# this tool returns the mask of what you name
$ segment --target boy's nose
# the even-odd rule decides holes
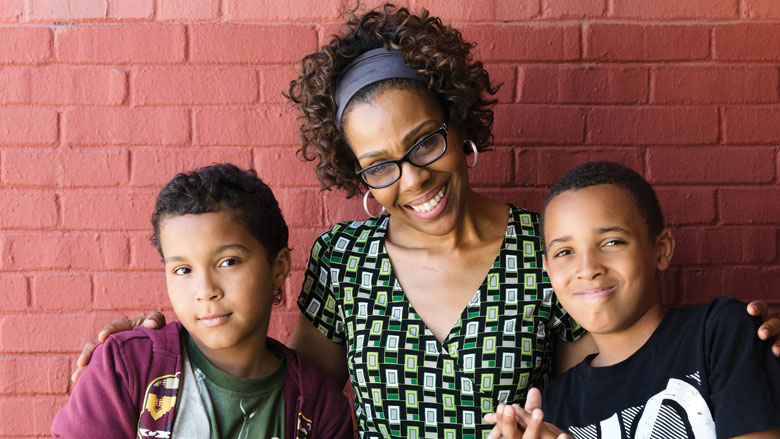
[[[196,294],[196,300],[203,301],[217,300],[222,297],[222,292],[219,286],[214,280],[210,274],[204,273],[201,277]]]
[[[588,280],[595,278],[604,273],[604,268],[596,252],[588,250],[580,253],[578,272],[578,278]]]

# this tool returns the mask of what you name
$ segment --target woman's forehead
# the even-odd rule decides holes
[[[442,110],[438,103],[432,95],[413,88],[388,87],[378,90],[369,97],[356,102],[351,102],[344,116],[343,125],[345,133],[349,136],[349,131],[357,126],[415,123],[427,119],[442,119]]]

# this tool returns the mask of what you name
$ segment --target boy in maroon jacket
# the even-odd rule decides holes
[[[226,163],[175,176],[159,193],[152,219],[154,233],[151,239],[163,258],[170,301],[180,322],[171,323],[160,331],[143,328],[115,335],[98,347],[88,368],[84,371],[67,404],[54,419],[51,433],[56,437],[85,437],[272,438],[353,438],[350,406],[340,389],[294,351],[267,337],[271,306],[281,300],[281,288],[290,269],[287,227],[271,190],[255,174]]]

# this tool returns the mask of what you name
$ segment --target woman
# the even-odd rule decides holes
[[[457,30],[442,25],[439,19],[387,6],[381,11],[350,17],[347,33],[303,60],[303,74],[291,84],[288,95],[304,115],[301,127],[303,157],[318,160],[317,175],[326,188],[337,187],[355,196],[366,186],[385,212],[364,223],[341,223],[315,241],[299,302],[302,313],[290,344],[317,362],[342,384],[349,375],[355,391],[358,426],[364,437],[482,437],[491,427],[481,423],[482,415],[492,411],[495,402],[523,401],[527,385],[543,385],[551,370],[552,336],[571,342],[583,333],[555,300],[542,268],[536,215],[480,196],[469,187],[467,169],[491,140],[493,88],[481,63],[470,60],[470,48]]]
[[[404,9],[388,5],[359,17],[350,12],[346,32],[303,60],[301,76],[292,82],[287,95],[302,113],[302,157],[317,161],[317,176],[325,188],[337,187],[355,196],[368,187],[363,198],[373,197],[382,205],[382,215],[367,221],[341,223],[315,241],[298,304],[303,312],[289,344],[319,365],[340,384],[352,381],[359,430],[362,438],[391,437],[483,438],[493,426],[482,422],[483,415],[494,411],[496,403],[522,403],[528,387],[542,386],[551,374],[554,340],[580,342],[556,344],[556,361],[571,365],[593,348],[588,339],[557,302],[542,266],[537,215],[481,196],[469,187],[467,168],[477,164],[477,155],[490,143],[495,89],[481,63],[471,59],[472,44],[463,41],[459,32],[423,11],[418,17]],[[121,321],[109,326],[111,332],[130,323]]]

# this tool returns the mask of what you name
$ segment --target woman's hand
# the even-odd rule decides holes
[[[530,388],[527,394],[525,408],[521,408],[518,404],[510,405],[499,404],[495,413],[486,415],[485,421],[495,425],[487,439],[498,439],[502,437],[506,439],[563,439],[570,438],[567,434],[552,424],[543,422],[543,413],[541,409],[541,392],[535,388]]]
[[[83,370],[88,364],[94,350],[99,343],[105,342],[110,335],[119,332],[132,330],[139,326],[142,326],[153,329],[159,329],[166,325],[165,315],[157,311],[153,311],[147,316],[143,316],[132,319],[122,318],[113,321],[99,331],[97,340],[87,342],[81,352],[77,360],[76,368],[71,377],[71,381],[75,384]]]
[[[774,356],[780,358],[780,319],[778,316],[770,317],[768,311],[768,305],[763,301],[759,300],[750,302],[747,306],[747,312],[753,316],[758,316],[764,321],[757,331],[758,337],[762,340],[769,340],[774,339],[771,348]]]
[[[553,425],[543,422],[543,413],[541,409],[537,408],[529,412],[517,405],[509,405],[499,404],[495,414],[486,415],[486,421],[491,422],[491,417],[494,416],[496,425],[489,435],[487,439],[566,439],[570,437],[564,432]]]

